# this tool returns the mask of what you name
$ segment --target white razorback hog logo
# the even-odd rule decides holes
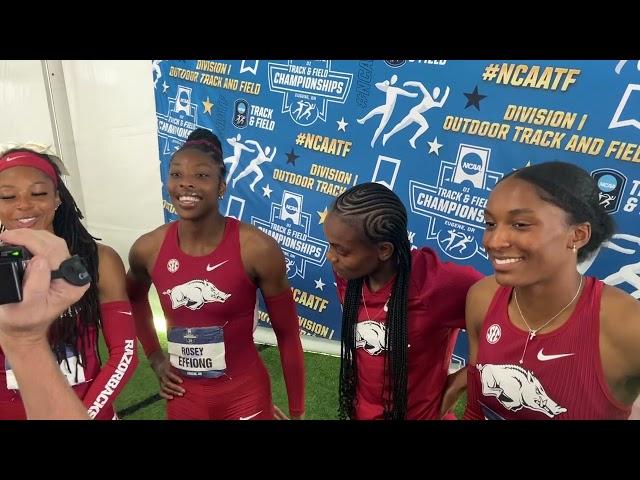
[[[560,406],[547,395],[540,382],[532,372],[516,365],[509,365],[477,364],[477,368],[480,372],[483,396],[495,396],[504,407],[511,411],[518,411],[524,408],[543,413],[551,418],[568,410]]]
[[[200,309],[205,303],[218,302],[224,303],[231,295],[221,291],[210,282],[206,280],[192,280],[192,281],[176,286],[161,293],[170,296],[172,303],[172,308],[175,310],[181,306],[185,306],[192,310]]]
[[[367,321],[357,323],[356,328],[356,348],[362,348],[371,355],[379,355],[382,351],[386,350],[386,328],[384,324],[369,320]]]

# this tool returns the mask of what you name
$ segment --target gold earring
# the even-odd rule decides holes
[[[577,253],[577,248],[575,244],[574,243],[572,249],[574,254]]]

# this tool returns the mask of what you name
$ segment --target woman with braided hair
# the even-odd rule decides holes
[[[83,216],[61,178],[62,163],[59,158],[39,146],[29,145],[5,149],[0,155],[0,230],[26,228],[48,231],[64,239],[70,252],[82,258],[92,279],[91,285],[79,301],[74,304],[53,323],[49,331],[50,344],[67,379],[86,407],[91,418],[102,419],[114,419],[113,401],[133,374],[137,364],[136,333],[125,285],[125,270],[121,259],[111,247],[97,243],[80,221]],[[10,366],[0,351],[0,419],[22,419],[26,418],[17,383]],[[109,351],[109,357],[102,367],[98,350],[98,339],[101,332]]]
[[[615,232],[613,221],[600,203],[598,186],[588,172],[573,164],[554,161],[528,166],[505,176],[492,191],[485,212],[486,227],[483,243],[495,272],[472,287],[468,293],[466,318],[469,337],[468,403],[465,418],[471,419],[574,420],[628,418],[634,401],[640,392],[640,304],[625,292],[592,277],[581,276],[576,265],[585,259]]]
[[[257,288],[261,290],[277,340],[288,396],[290,418],[301,419],[304,414],[304,363],[295,304],[287,278],[284,255],[274,239],[253,226],[220,214],[218,202],[225,192],[225,167],[220,140],[212,132],[200,128],[193,131],[182,146],[173,154],[169,166],[167,188],[179,220],[161,226],[139,238],[132,246],[129,257],[128,289],[133,306],[140,341],[160,383],[160,395],[167,400],[167,419],[232,420],[264,420],[284,416],[272,404],[270,378],[253,341]],[[168,333],[168,355],[161,351],[147,295],[152,282],[155,286],[167,321]]]
[[[385,186],[375,183],[364,183],[347,190],[335,200],[324,222],[324,233],[331,246],[327,254],[336,275],[338,293],[343,306],[339,413],[341,418],[360,419],[440,419],[453,405],[466,383],[464,370],[448,377],[448,367],[458,328],[464,328],[464,303],[468,288],[483,276],[471,267],[441,262],[433,251],[426,247],[411,251],[407,233],[407,214],[404,206],[396,194]]]

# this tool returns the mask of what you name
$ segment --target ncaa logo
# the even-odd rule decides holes
[[[464,172],[468,175],[474,175],[483,170],[483,163],[479,156],[476,152],[470,152],[464,156],[461,167]]]
[[[493,344],[497,343],[500,340],[501,336],[501,327],[497,324],[493,324],[487,329],[486,338],[488,343]]]
[[[487,148],[473,145],[461,144],[460,143],[456,160],[456,165],[452,181],[453,183],[462,184],[469,182],[476,188],[485,189],[486,176],[491,150]]]
[[[245,128],[248,123],[248,115],[249,105],[247,101],[243,99],[239,99],[235,101],[233,118],[232,123],[237,128]]]
[[[192,111],[191,95],[192,89],[187,87],[182,86],[178,86],[175,99],[174,112],[178,113],[182,112],[189,116],[192,116],[191,109]]]
[[[281,221],[291,220],[295,225],[301,225],[303,196],[295,193],[289,192],[285,190],[283,193],[280,216]]]
[[[298,205],[294,199],[290,197],[290,198],[287,199],[287,203],[284,204],[284,208],[287,214],[290,215],[294,215],[298,210]]]
[[[398,68],[402,66],[406,63],[406,60],[385,60],[385,63],[389,66],[393,68]]]
[[[617,187],[617,180],[611,175],[607,174],[600,177],[597,184],[599,189],[603,192],[609,192],[613,190]]]
[[[178,270],[180,265],[178,260],[174,258],[171,258],[167,263],[167,269],[170,273],[174,273]]]
[[[619,209],[627,179],[620,171],[607,168],[594,170],[591,174],[595,181],[599,192],[599,203],[607,213],[615,213]]]

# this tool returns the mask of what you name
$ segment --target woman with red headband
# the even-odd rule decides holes
[[[116,418],[112,403],[135,371],[137,361],[135,328],[125,287],[125,273],[122,260],[111,247],[97,243],[81,223],[83,216],[61,178],[61,164],[56,156],[37,152],[33,148],[17,147],[0,154],[0,231],[27,228],[49,231],[65,240],[71,253],[80,256],[84,261],[93,281],[85,294],[53,323],[49,332],[50,343],[65,376],[86,407],[91,418],[102,419]],[[25,419],[26,415],[15,378],[10,365],[0,350],[0,419]],[[106,362],[102,367],[98,349],[98,337],[101,330],[110,354]]]
[[[271,419],[282,414],[272,406],[269,376],[253,342],[254,316],[257,288],[261,290],[278,342],[287,391],[291,418],[302,418],[304,411],[304,369],[297,314],[287,278],[284,255],[275,240],[254,227],[219,213],[218,202],[225,192],[225,166],[219,139],[208,130],[196,129],[170,161],[167,187],[179,220],[163,225],[139,238],[132,247],[129,256],[128,291],[131,299],[140,340],[160,383],[160,395],[167,400],[167,418],[172,419],[250,420]],[[153,323],[147,294],[153,281],[168,323],[168,357],[162,352]]]

